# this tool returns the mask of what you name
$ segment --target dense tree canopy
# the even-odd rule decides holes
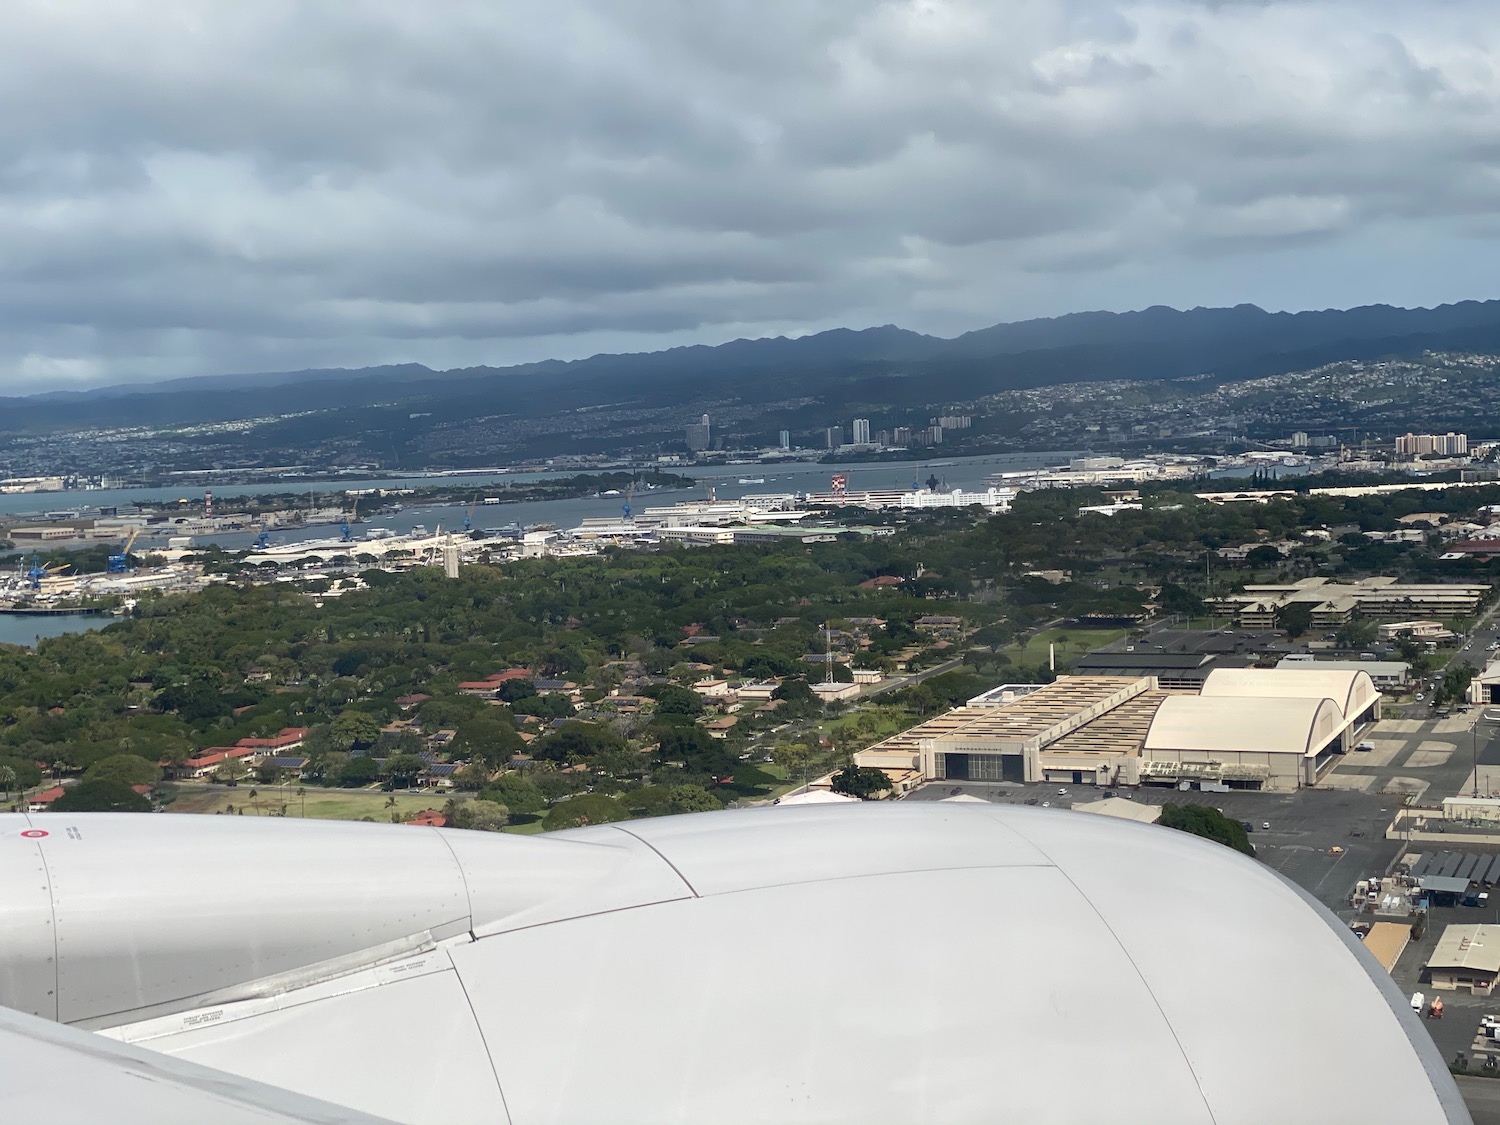
[[[1162,807],[1162,814],[1159,823],[1163,826],[1201,836],[1252,856],[1256,854],[1242,823],[1226,816],[1215,808],[1202,805],[1180,805],[1168,803]]]
[[[51,803],[48,812],[150,812],[151,804],[147,798],[135,792],[128,783],[114,779],[106,779],[86,780],[67,791]]]

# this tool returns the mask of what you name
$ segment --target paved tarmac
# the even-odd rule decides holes
[[[1457,1081],[1466,1105],[1471,1113],[1475,1125],[1500,1125],[1500,1078],[1459,1077]]]

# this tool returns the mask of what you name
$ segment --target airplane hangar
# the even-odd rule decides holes
[[[1197,694],[1165,690],[1154,676],[1066,676],[1032,691],[1025,685],[1005,685],[960,707],[869,747],[855,756],[856,764],[886,769],[903,782],[955,780],[1033,782],[1100,785],[1151,785],[1289,790],[1315,784],[1358,740],[1361,732],[1381,716],[1381,695],[1365,671],[1295,668],[1221,668],[1210,671]]]

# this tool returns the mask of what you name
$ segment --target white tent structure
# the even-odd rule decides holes
[[[601,826],[541,837],[284,819],[51,813],[0,816],[0,1004],[0,1119],[34,1125],[343,1122],[353,1125],[605,1125],[611,1123],[830,1125],[987,1124],[1236,1125],[1364,1120],[1427,1125],[1470,1121],[1450,1074],[1402,994],[1344,925],[1269,868],[1217,844],[1150,825],[1018,806],[886,802],[701,814]]]

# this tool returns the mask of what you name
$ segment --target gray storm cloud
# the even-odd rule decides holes
[[[612,0],[370,2],[348,5],[11,0],[0,28],[0,386],[23,390],[117,378],[411,360],[447,367],[891,321],[935,332],[1080,308],[1257,301],[1278,307],[1477,298],[1497,226],[1500,13],[1484,2],[1259,3],[937,0],[919,2]]]

